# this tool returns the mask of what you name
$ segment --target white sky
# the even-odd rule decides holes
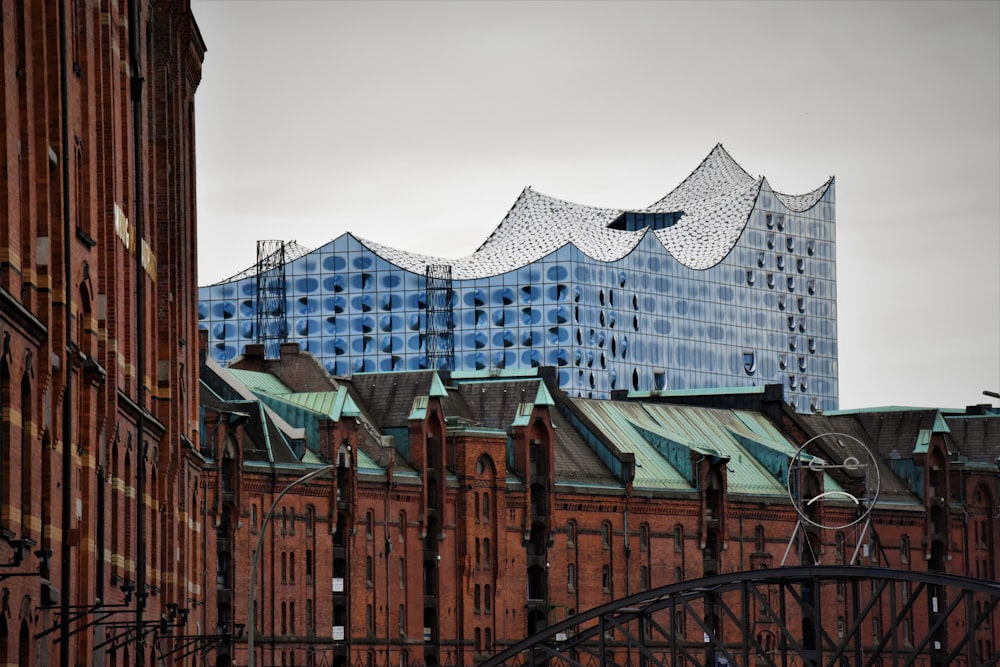
[[[1000,2],[440,2],[364,2],[191,0],[208,51],[196,100],[200,283],[215,283],[255,263],[257,239],[284,239],[314,248],[346,232],[413,251],[448,257],[470,254],[491,233],[525,186],[570,201],[606,207],[645,207],[675,187],[720,142],[748,172],[766,176],[773,189],[794,195],[812,190],[833,174],[837,179],[840,398],[842,409],[894,405],[956,407],[994,401],[981,392],[1000,388]]]

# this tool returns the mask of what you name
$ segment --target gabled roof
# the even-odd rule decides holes
[[[988,415],[946,415],[946,420],[949,426],[952,439],[959,452],[973,462],[995,466],[1000,458],[1000,415],[992,414]]]
[[[913,453],[925,452],[930,434],[936,432],[947,432],[945,423],[936,409],[913,409],[882,412],[876,411],[859,411],[855,416],[864,429],[871,447],[885,458],[901,457],[906,458],[912,457]]]
[[[884,502],[905,503],[917,503],[917,497],[906,481],[892,469],[904,455],[900,450],[882,452],[856,413],[848,414],[828,414],[800,414],[796,416],[807,430],[808,434],[813,437],[832,434],[828,437],[818,438],[814,450],[823,450],[828,460],[841,464],[849,457],[864,462],[867,458],[864,448],[874,453],[879,469],[879,499]],[[905,457],[911,457],[913,447],[911,446]],[[843,480],[845,485],[849,485],[851,480]],[[909,466],[903,466],[899,469],[909,469]]]
[[[201,404],[217,412],[242,414],[248,417],[244,430],[243,440],[240,444],[244,460],[271,463],[294,463],[299,461],[290,444],[291,441],[305,439],[305,429],[292,426],[274,411],[263,403],[227,369],[208,358],[201,368]]]
[[[461,417],[483,427],[504,431],[518,425],[525,425],[525,413],[532,406],[552,407],[556,402],[541,378],[490,378],[469,374],[457,380],[446,408],[448,417]],[[592,450],[563,413],[550,408],[549,415],[554,431],[554,470],[556,483],[594,488],[623,490],[624,486]]]
[[[487,380],[472,382],[465,381],[458,383],[457,390],[465,407],[461,412],[461,416],[485,427],[506,430],[517,422],[519,406],[527,404],[551,405],[551,398],[540,379]],[[544,402],[536,403],[541,391]]]
[[[340,382],[348,387],[355,402],[364,413],[368,415],[374,424],[381,429],[407,427],[415,397],[432,395],[432,390],[441,385],[436,371],[430,370],[420,371],[399,371],[388,373],[356,373],[349,379]]]

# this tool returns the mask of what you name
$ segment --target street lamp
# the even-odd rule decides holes
[[[252,555],[248,600],[248,614],[249,618],[247,638],[248,642],[248,658],[247,667],[255,667],[254,641],[255,637],[255,602],[256,580],[259,558],[267,526],[272,517],[279,502],[292,488],[310,481],[319,476],[336,468],[336,464],[328,464],[322,467],[312,471],[288,484],[277,496],[263,519],[257,543]]]

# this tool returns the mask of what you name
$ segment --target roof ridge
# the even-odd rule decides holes
[[[748,172],[727,152],[720,141],[715,146],[689,175],[665,195],[647,208],[653,208],[676,194],[681,193],[688,189],[687,185],[709,168],[709,165],[718,165],[723,168],[726,174],[732,178],[733,174],[733,166],[738,171],[737,175],[742,175],[747,180],[753,181],[762,180],[755,178]]]

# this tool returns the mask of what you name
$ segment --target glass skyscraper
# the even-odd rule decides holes
[[[774,192],[764,177],[751,177],[719,144],[679,186],[647,208],[631,210],[606,209],[565,202],[526,188],[490,237],[471,255],[456,259],[423,256],[345,234],[310,252],[279,244],[259,255],[257,265],[237,277],[200,289],[199,319],[209,338],[209,353],[222,364],[241,354],[246,344],[294,341],[318,358],[333,375],[431,368],[502,373],[506,370],[555,366],[560,386],[573,396],[603,398],[618,390],[646,392],[783,384],[787,400],[801,411],[838,409],[834,180],[802,196]]]

